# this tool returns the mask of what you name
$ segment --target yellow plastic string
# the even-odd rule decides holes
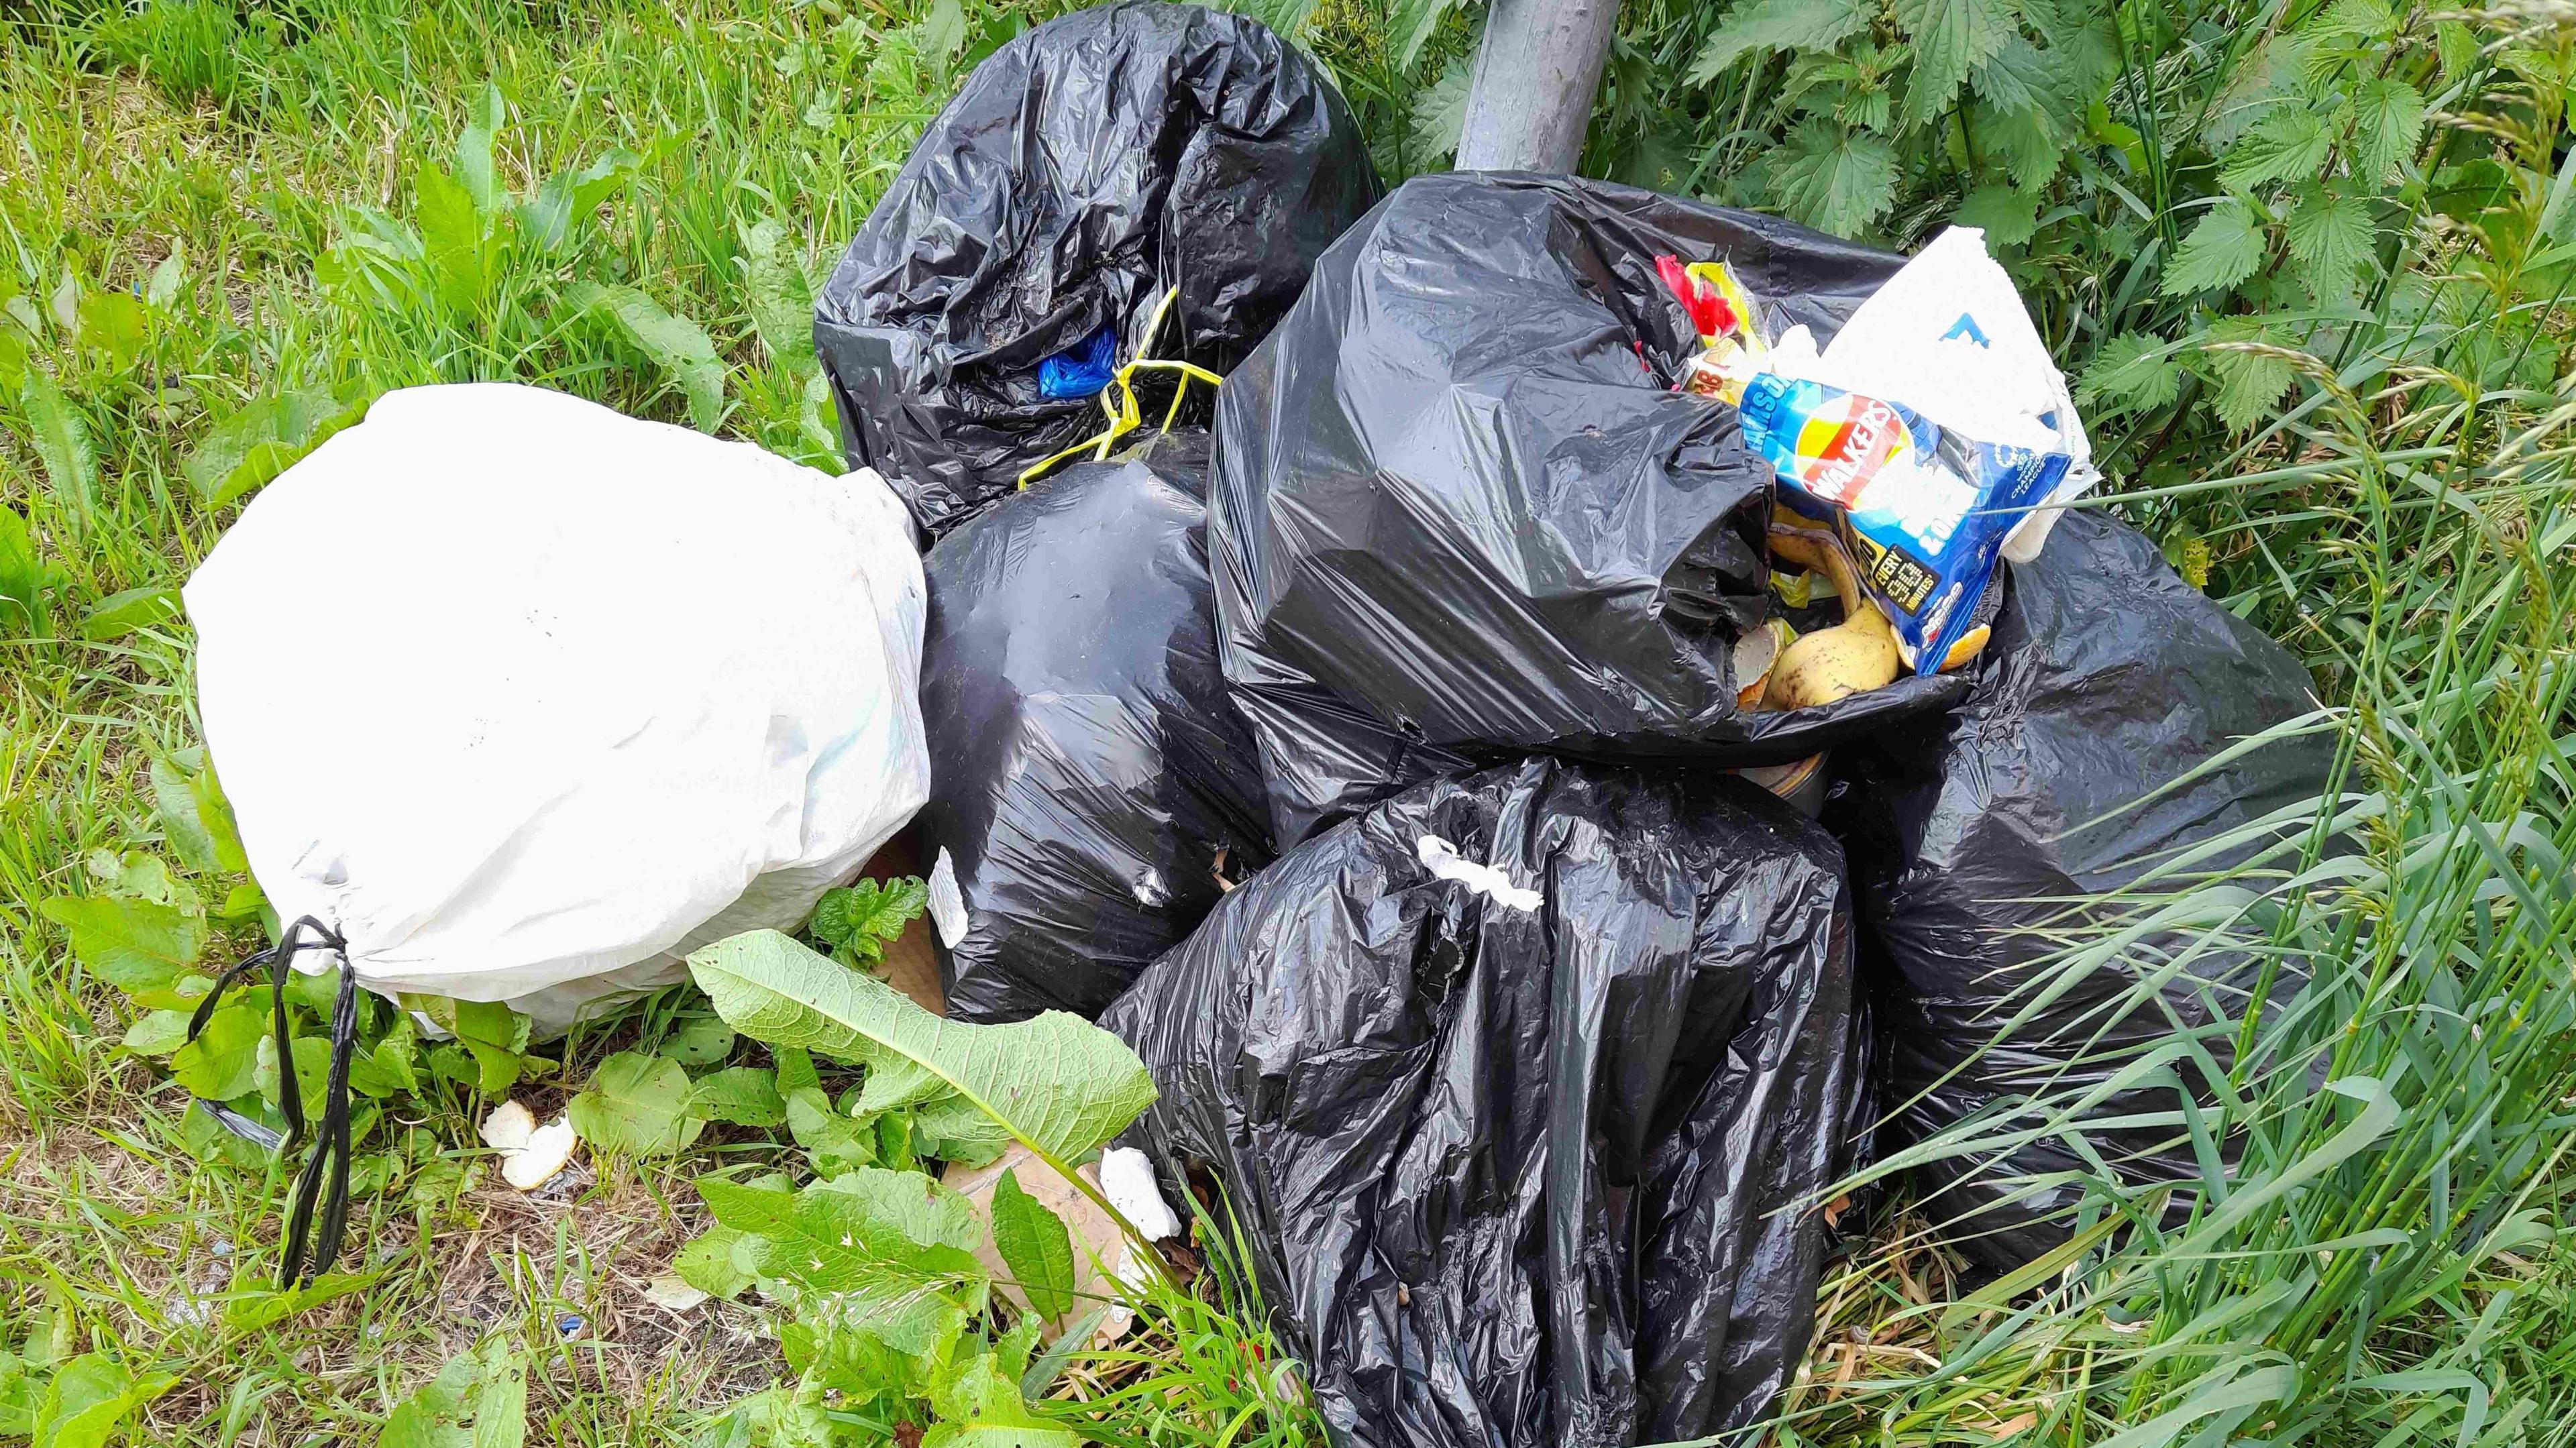
[[[1099,397],[1109,425],[1100,433],[1057,452],[1021,471],[1016,484],[1022,489],[1060,463],[1089,451],[1095,461],[1106,461],[1117,440],[1142,425],[1141,411],[1133,386],[1133,375],[1140,371],[1168,371],[1180,374],[1180,380],[1161,426],[1166,431],[1174,424],[1191,379],[1205,382],[1214,388],[1223,385],[1220,375],[1181,360],[1150,358],[1149,354],[1165,317],[1177,298],[1177,286],[1163,295],[1151,315],[1136,357],[1119,367]]]

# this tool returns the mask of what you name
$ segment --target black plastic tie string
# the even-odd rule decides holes
[[[327,949],[340,957],[340,979],[330,1027],[332,1050],[326,1093],[313,1151],[296,1183],[283,1245],[279,1283],[281,1289],[312,1280],[338,1257],[346,1231],[351,1146],[349,1079],[356,1037],[356,976],[347,956],[345,938],[314,917],[304,916],[288,927],[275,945],[227,967],[192,1013],[186,1039],[195,1042],[225,993],[263,965],[271,968],[272,1025],[278,1064],[280,1108],[289,1128],[283,1135],[219,1102],[199,1101],[199,1106],[230,1133],[268,1150],[290,1150],[300,1142],[307,1124],[293,1052],[286,990],[297,951]],[[318,1239],[313,1231],[317,1202],[320,1210]]]

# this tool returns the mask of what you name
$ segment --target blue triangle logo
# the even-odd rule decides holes
[[[1969,314],[1962,313],[1949,331],[1943,335],[1941,341],[1964,337],[1982,347],[1991,347],[1989,340]]]

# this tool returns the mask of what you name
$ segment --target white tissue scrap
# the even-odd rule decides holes
[[[1102,1154],[1097,1173],[1102,1190],[1114,1207],[1149,1240],[1160,1240],[1178,1234],[1180,1223],[1160,1192],[1149,1159],[1139,1150],[1113,1146]]]
[[[1417,854],[1421,864],[1438,878],[1457,882],[1505,907],[1526,912],[1535,912],[1544,901],[1539,891],[1514,885],[1500,869],[1464,859],[1453,844],[1436,836],[1424,835],[1417,840]]]

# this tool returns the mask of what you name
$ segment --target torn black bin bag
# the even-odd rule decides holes
[[[1480,758],[1542,750],[1586,757],[1678,756],[1731,766],[1788,763],[1839,740],[1955,699],[1961,683],[1913,679],[1816,709],[1762,715],[1739,710],[1735,642],[1766,618],[1772,469],[1746,449],[1732,406],[1670,389],[1698,341],[1681,306],[1657,278],[1657,255],[1728,262],[1779,328],[1803,322],[1823,342],[1903,261],[1778,220],[1581,178],[1453,172],[1409,180],[1324,255],[1297,306],[1221,391],[1209,525],[1226,671],[1259,741],[1281,845],[1410,781]]]
[[[1341,97],[1306,57],[1255,20],[1191,6],[1122,2],[1079,12],[1028,30],[978,65],[928,129],[849,247],[816,304],[815,344],[832,381],[850,463],[875,467],[898,490],[925,531],[937,535],[1012,490],[1022,470],[1102,429],[1100,356],[1132,359],[1158,301],[1179,289],[1152,353],[1226,373],[1260,340],[1298,294],[1317,255],[1381,195],[1364,141]]]
[[[924,646],[922,704],[932,763],[932,792],[917,821],[932,878],[953,882],[961,910],[934,909],[934,933],[950,1014],[973,1021],[1019,1020],[1053,1008],[1095,1017],[1148,965],[1182,939],[1219,898],[1218,869],[1235,879],[1266,863],[1269,853],[1256,751],[1227,697],[1216,657],[1203,532],[1205,433],[1157,436],[1141,460],[1069,465],[950,533],[928,555],[929,614]]]
[[[2158,793],[2248,737],[2314,710],[2309,675],[2283,648],[2182,581],[2150,540],[2096,510],[2065,513],[2035,563],[2010,566],[1993,638],[1974,667],[1974,692],[1954,715],[1837,755],[1851,775],[1825,815],[1849,848],[1862,917],[1862,954],[1885,1063],[1881,1099],[1896,1112],[1881,1147],[1920,1141],[1981,1111],[2009,1112],[2036,1092],[2061,1103],[2105,1081],[2137,1054],[2211,1022],[2213,1002],[2238,1019],[2264,971],[2249,952],[2209,951],[2136,1005],[2122,1004],[2186,937],[2150,935],[2016,1025],[2010,1023],[2067,973],[2040,926],[2063,938],[2103,919],[2069,912],[2072,898],[2135,885],[2157,863],[2287,809],[2305,833],[2305,803],[2327,788],[2332,737],[2315,733],[2269,742],[2168,792]],[[2090,1166],[2058,1136],[2009,1151],[1940,1159],[1915,1171],[1930,1217],[1983,1266],[2008,1271],[2064,1242]],[[2195,1181],[2202,1175],[2179,1126],[2094,1127],[2083,1137],[2130,1184]],[[2087,1119],[2178,1111],[2177,1088],[2140,1086],[2109,1097]],[[2304,978],[2291,961],[2265,986],[2272,1009],[2287,1003]],[[2217,1030],[2203,1043],[2222,1068],[2232,1059],[2232,1033]],[[2187,867],[2194,873],[2247,857],[2248,843]]]
[[[1172,1175],[1210,1169],[1243,1221],[1268,1302],[1290,1334],[1338,1448],[1576,1448],[1692,1438],[1758,1421],[1807,1351],[1825,1228],[1811,1198],[1833,1180],[1838,1133],[1858,1072],[1848,912],[1839,850],[1822,829],[1746,781],[1709,770],[1627,769],[1542,758],[1414,788],[1304,843],[1236,890],[1102,1018],[1148,1063],[1160,1096],[1129,1135]]]

